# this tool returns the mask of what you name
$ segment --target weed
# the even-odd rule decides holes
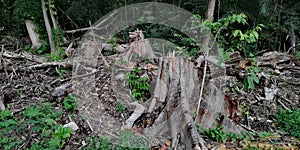
[[[1,130],[0,139],[0,149],[8,150],[11,149],[18,147],[23,141],[21,140],[16,140],[16,137],[10,133],[13,132],[11,131],[17,130],[17,124],[18,124],[11,112],[8,110],[4,110],[0,112],[0,132]]]
[[[43,44],[43,45],[39,47],[36,51],[38,54],[43,54],[49,51],[49,45],[47,44]]]
[[[125,110],[125,106],[119,102],[117,102],[116,107],[116,109],[120,112],[124,112]]]
[[[150,149],[145,146],[145,140],[144,140],[141,138],[136,136],[133,131],[130,131],[122,130],[120,135],[120,139],[119,139],[117,144],[114,148],[114,149],[119,150],[130,149],[128,150],[133,149],[140,149],[144,150],[145,149]]]
[[[233,141],[245,139],[247,140],[251,140],[251,138],[249,137],[247,132],[242,132],[242,134],[241,135],[234,133],[228,133],[223,131],[224,126],[217,126],[217,124],[215,124],[216,128],[205,129],[201,129],[198,125],[197,129],[202,135],[207,137],[215,141],[221,143],[219,142],[224,142],[228,140]],[[263,132],[262,134],[258,134],[260,135],[264,135]],[[252,133],[255,135],[256,135],[256,133]]]
[[[208,130],[206,129],[204,129],[200,132],[205,136],[206,136],[215,141],[220,142],[225,142],[225,141],[227,138],[228,137],[226,132],[222,131],[223,130],[223,126],[219,126],[221,127],[212,128]]]
[[[68,96],[63,100],[63,108],[66,110],[72,110],[72,111],[76,110],[77,104],[76,98],[70,94],[66,95]]]
[[[238,87],[237,83],[231,82],[229,84],[229,88],[226,89],[226,92],[229,93],[236,93],[236,88]]]
[[[52,62],[53,61],[63,60],[63,58],[59,55],[57,53],[51,52],[50,57]]]
[[[149,93],[149,86],[148,79],[149,81],[147,74],[146,76],[142,76],[142,72],[141,68],[136,66],[133,71],[128,74],[128,82],[127,82],[130,88],[131,88],[131,92],[132,98],[139,100],[145,100],[146,98],[146,93]]]
[[[82,148],[80,149],[85,150],[92,150],[92,149],[107,150],[112,149],[112,144],[111,144],[109,139],[108,139],[103,136],[98,136],[100,137],[89,137],[87,138],[88,144]]]
[[[272,133],[266,132],[260,132],[256,134],[261,138],[265,138],[273,135]]]
[[[300,59],[300,52],[299,50],[296,54],[296,57],[299,61]]]
[[[249,113],[248,109],[247,111],[247,106],[248,106],[246,102],[242,102],[241,105],[242,111],[244,115],[248,115]]]
[[[0,112],[0,128],[6,128],[12,125],[18,124],[17,123],[13,117],[13,116],[9,110],[4,110]]]
[[[257,146],[253,146],[249,144],[248,143],[247,148],[243,148],[243,150],[267,150],[271,150],[271,147],[270,147],[267,149],[266,146],[262,147]]]
[[[60,125],[56,127],[54,132],[52,133],[52,137],[49,142],[50,147],[57,148],[61,148],[59,149],[63,148],[64,145],[66,141],[66,139],[70,137],[71,135],[71,129],[68,127],[62,127],[62,125]]]
[[[63,75],[67,73],[69,71],[65,69],[67,68],[62,67],[62,68],[57,69],[56,67],[56,72],[58,73],[61,78],[63,78]]]
[[[248,91],[249,87],[251,89],[253,89],[255,88],[255,84],[253,83],[257,83],[257,84],[259,83],[259,79],[256,75],[256,73],[260,72],[259,71],[259,67],[252,62],[252,65],[247,68],[245,68],[246,70],[246,78],[245,76],[243,83],[244,81],[244,90],[247,91]]]
[[[299,109],[295,111],[281,110],[280,109],[280,113],[276,115],[276,120],[275,122],[278,128],[283,131],[287,132],[287,133],[300,139],[300,124],[299,126],[300,118],[300,109]]]

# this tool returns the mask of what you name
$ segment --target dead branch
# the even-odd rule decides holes
[[[63,62],[47,62],[40,64],[34,65],[27,67],[21,69],[24,70],[29,70],[39,68],[49,67],[54,66],[58,66],[67,67],[69,68],[73,66],[73,62],[65,61]]]
[[[4,47],[2,51],[4,52],[1,52],[1,57],[3,56],[8,58],[21,59],[19,58],[24,59],[25,59],[36,62],[41,63],[47,62],[46,61],[46,59],[42,57],[40,57],[36,55],[31,54],[27,52],[23,52],[19,54],[14,53],[12,52],[6,51],[5,52]]]
[[[84,28],[72,30],[65,31],[65,33],[71,33],[80,32],[92,30],[99,30],[99,28],[95,27],[87,27],[85,28]]]

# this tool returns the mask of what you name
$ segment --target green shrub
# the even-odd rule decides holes
[[[277,115],[276,116],[276,124],[279,129],[286,132],[291,135],[296,137],[300,139],[300,109],[299,109],[295,111],[281,110],[280,109],[280,113]]]
[[[76,98],[70,94],[66,95],[68,96],[63,100],[63,105],[64,109],[69,110],[74,110],[72,111],[76,110],[77,105]]]
[[[143,73],[142,74],[142,69],[139,67],[135,67],[134,71],[130,72],[128,75],[127,83],[131,89],[131,93],[132,97],[133,98],[137,100],[145,100],[147,97],[147,93],[149,93],[149,89],[148,76],[146,76],[142,77]]]

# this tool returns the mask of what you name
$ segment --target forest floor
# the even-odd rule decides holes
[[[129,102],[123,101],[118,101],[111,87],[109,77],[103,70],[96,74],[96,85],[102,86],[97,92],[101,105],[102,120],[101,124],[102,128],[111,128],[102,131],[103,136],[98,136],[94,131],[92,123],[87,121],[75,107],[81,103],[75,104],[76,100],[72,95],[72,89],[65,88],[60,94],[53,93],[58,87],[69,84],[72,77],[72,66],[55,64],[54,62],[41,66],[31,66],[42,64],[24,57],[24,53],[20,52],[13,53],[2,49],[0,56],[1,65],[0,68],[0,105],[2,109],[0,119],[0,149],[44,149],[49,148],[74,149],[121,149],[143,147],[141,142],[129,143],[127,139],[134,140],[134,135],[139,133],[141,129],[137,128],[132,129],[133,132],[122,132],[116,133],[111,130],[118,130],[130,116],[134,112],[134,108],[129,105]],[[250,134],[241,138],[237,136],[234,138],[221,130],[212,130],[205,132],[209,134],[200,134],[206,142],[205,145],[210,149],[298,149],[300,145],[299,134],[298,139],[286,132],[279,130],[276,121],[276,116],[280,113],[280,109],[296,111],[298,108],[298,113],[293,124],[299,127],[300,123],[299,121],[300,95],[300,71],[299,60],[295,60],[290,56],[283,57],[281,53],[274,52],[271,58],[267,56],[262,56],[258,59],[262,62],[260,68],[262,73],[259,82],[254,89],[247,92],[242,91],[243,83],[240,79],[230,76],[227,83],[228,89],[227,94],[238,101],[243,113],[239,123],[254,134]],[[61,126],[74,121],[78,128],[72,132]],[[152,147],[154,149],[167,149],[170,145],[170,141],[166,140],[165,143],[161,143]],[[209,133],[217,134],[214,137],[226,138],[224,141],[218,141],[218,138],[212,138]],[[105,122],[106,118],[113,118],[117,122]],[[137,124],[143,124],[148,120],[140,120]]]

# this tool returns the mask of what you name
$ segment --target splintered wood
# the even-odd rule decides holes
[[[172,136],[172,148],[177,147],[183,149],[206,149],[203,140],[197,131],[194,119],[200,94],[200,82],[202,78],[201,68],[196,68],[195,63],[188,59],[180,57],[173,57],[171,58],[160,58],[159,65],[159,72],[157,77],[155,90],[147,113],[151,114],[153,110],[162,104],[165,104],[164,108],[155,120],[152,126],[145,129],[145,136],[162,137]],[[225,99],[224,95],[217,85],[220,84],[219,78],[207,80],[206,81],[203,99],[200,105],[200,113],[197,124],[205,128],[214,127],[214,123],[216,122],[216,118],[220,117],[223,119],[218,123],[225,126],[225,131],[238,132],[238,133],[243,130],[236,125],[229,118],[233,118],[238,117],[238,104],[230,98]],[[182,143],[179,146],[178,143]]]
[[[155,55],[153,51],[151,46],[150,45],[149,40],[144,38],[143,32],[137,29],[135,32],[129,32],[130,36],[129,37],[133,40],[131,41],[133,42],[129,43],[129,47],[128,51],[127,51],[125,56],[125,60],[130,61],[136,61],[136,60],[141,58],[142,59],[146,58],[151,59],[155,58]],[[134,58],[137,56],[138,56],[138,58]]]

